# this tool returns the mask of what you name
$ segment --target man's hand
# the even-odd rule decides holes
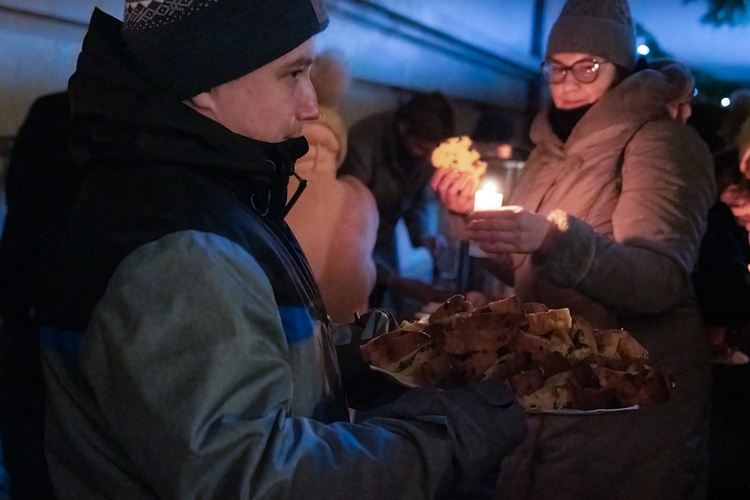
[[[454,169],[444,168],[437,168],[431,182],[431,186],[437,193],[441,201],[449,210],[463,214],[467,214],[473,210],[474,196],[479,186],[479,181],[476,176],[468,172],[462,172]]]
[[[469,217],[469,235],[471,240],[479,244],[481,249],[489,253],[531,253],[540,249],[551,226],[551,222],[544,216],[524,209],[519,206],[507,206],[497,210],[472,212]]]

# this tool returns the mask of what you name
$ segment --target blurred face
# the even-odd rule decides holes
[[[581,53],[560,53],[553,56],[546,62],[550,91],[555,106],[560,109],[573,109],[596,102],[600,98],[612,87],[616,77],[616,69],[615,65],[590,55]]]
[[[403,124],[399,124],[397,128],[399,138],[401,143],[408,155],[416,161],[423,162],[430,160],[433,152],[439,145],[439,143],[418,138],[408,132],[407,127]]]
[[[190,104],[199,112],[221,124],[231,131],[249,138],[270,143],[276,143],[302,135],[303,121],[318,119],[319,113],[316,95],[310,79],[310,69],[314,53],[314,42],[312,38],[290,52],[258,69],[240,78],[218,86],[191,99]]]

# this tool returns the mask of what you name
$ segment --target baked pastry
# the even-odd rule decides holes
[[[479,308],[475,307],[460,294],[447,300],[424,320],[402,323],[398,329],[375,338],[362,347],[363,360],[372,365],[393,374],[410,385],[448,388],[493,378],[506,379],[523,406],[530,411],[585,410],[617,409],[658,404],[669,399],[674,382],[668,374],[650,366],[646,349],[627,331],[620,329],[598,331],[582,317],[572,317],[568,308],[552,309],[541,303],[521,303],[517,296],[489,303]]]

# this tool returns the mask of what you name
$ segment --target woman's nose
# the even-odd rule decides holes
[[[565,88],[569,88],[578,87],[579,83],[573,75],[570,69],[563,74],[563,80],[559,83]]]

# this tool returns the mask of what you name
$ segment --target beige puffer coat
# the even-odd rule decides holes
[[[335,323],[353,322],[355,313],[364,314],[368,309],[368,298],[375,284],[376,272],[373,256],[379,220],[377,206],[373,195],[359,179],[348,175],[337,178],[336,173],[346,155],[347,129],[342,119],[334,109],[320,106],[321,116],[317,121],[305,122],[303,131],[310,148],[307,154],[298,160],[294,168],[299,176],[308,182],[305,190],[287,215],[286,220],[300,243],[316,278],[327,312]],[[293,196],[299,184],[292,178],[288,187],[288,199]]]
[[[516,291],[524,301],[544,302],[551,307],[569,307],[573,315],[581,315],[600,328],[622,327],[631,332],[649,351],[653,362],[673,371],[677,385],[668,404],[636,411],[594,416],[544,416],[539,430],[506,463],[499,492],[502,498],[609,499],[640,499],[699,498],[705,495],[710,380],[703,329],[690,280],[714,194],[712,160],[707,146],[694,130],[668,118],[666,104],[679,86],[657,70],[641,70],[606,93],[579,121],[565,145],[553,134],[545,111],[532,124],[531,137],[536,146],[508,203],[545,214],[561,228],[560,236],[542,250],[530,255],[512,255],[512,267],[505,267]]]

